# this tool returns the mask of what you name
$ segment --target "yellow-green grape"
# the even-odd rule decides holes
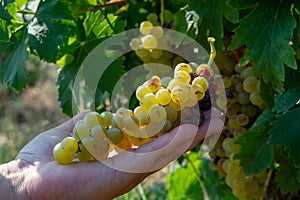
[[[178,81],[179,82],[184,82],[186,86],[187,85],[188,85],[191,79],[191,77],[189,73],[185,71],[181,71],[180,69],[180,71],[176,71],[174,74],[174,80]]]
[[[169,102],[169,106],[173,108],[177,111],[180,111],[183,107],[183,106],[176,102],[171,99],[170,104]]]
[[[251,92],[250,97],[249,96],[250,101],[253,105],[260,106],[264,104],[264,103],[263,99],[259,96],[258,92]]]
[[[187,87],[189,91],[189,97],[185,104],[187,107],[191,107],[195,106],[198,102],[196,91],[197,93],[196,89],[195,91],[193,87],[189,85],[188,87],[187,85]]]
[[[172,122],[168,120],[166,120],[164,124],[163,129],[163,131],[162,129],[163,133],[165,133],[171,130],[172,128]]]
[[[115,151],[119,153],[125,150],[127,150],[131,148],[132,146],[132,144],[129,138],[127,137],[123,137],[123,140],[122,138],[121,142],[114,146],[114,149],[117,150]]]
[[[101,118],[102,124],[104,127],[109,127],[111,124],[111,120],[112,122],[113,115],[112,113],[108,111],[105,111],[100,114]]]
[[[77,157],[79,161],[83,162],[87,162],[91,160],[92,158],[92,156],[87,150],[85,151],[78,152]]]
[[[249,94],[245,92],[242,92],[238,93],[238,98],[237,96],[238,100],[238,103],[242,104],[240,105],[245,105],[249,104]]]
[[[162,88],[155,93],[157,94],[155,94],[159,104],[164,106],[170,103],[171,99],[171,93],[169,92],[170,91],[164,88]]]
[[[251,181],[246,183],[245,188],[247,189],[247,193],[252,195],[256,193],[255,192],[258,190],[259,186],[258,183],[254,180]]]
[[[146,125],[150,124],[151,120],[149,116],[145,113],[142,113],[138,115],[137,118],[140,126],[148,126]]]
[[[229,118],[226,124],[226,127],[231,128],[238,128],[239,126],[236,121],[236,119],[234,116],[233,118]]]
[[[202,86],[202,88],[206,91],[208,89],[209,85],[208,81],[203,77],[198,77],[194,78],[194,80],[192,81],[192,85],[197,85],[195,84]]]
[[[161,81],[159,76],[155,75],[153,76],[147,81],[144,83],[153,91],[151,92],[155,92],[158,91],[161,87]]]
[[[137,117],[134,116],[130,116],[126,118],[125,121],[125,132],[131,134],[132,134],[138,130],[139,128],[139,122],[137,118]]]
[[[214,71],[212,67],[206,64],[202,64],[198,66],[196,70],[197,75],[202,76],[208,79],[209,81],[214,75]]]
[[[94,158],[98,160],[103,160],[101,159],[107,158],[109,151],[110,147],[109,143],[105,140],[97,141],[92,137],[91,136],[87,136],[81,140],[84,146]]]
[[[243,87],[243,84],[240,82],[236,84],[235,87],[236,92],[241,93],[239,92],[244,92],[245,91]]]
[[[84,121],[83,120],[79,120],[79,122],[78,120],[73,128],[72,135],[76,140],[78,143],[80,141],[80,137],[77,130],[76,129],[76,125],[81,124],[83,124],[85,127]]]
[[[73,153],[72,152],[76,153],[78,149],[78,144],[75,138],[71,137],[68,137],[64,138],[61,142],[60,148],[64,150],[65,152],[69,152]]]
[[[136,108],[135,106],[134,113],[135,118],[136,117],[143,113],[145,113],[141,107],[142,106],[137,106]]]
[[[246,65],[243,65],[237,64],[233,67],[235,67],[235,72],[240,73],[246,68]]]
[[[149,21],[143,21],[140,25],[140,33],[144,35],[150,34],[151,30],[153,26],[153,24]]]
[[[74,129],[75,131],[76,129],[77,134],[79,137],[81,139],[87,136],[89,136],[90,132],[89,128],[84,124],[86,123],[76,123]]]
[[[190,67],[191,66],[185,63],[180,63],[176,65],[174,71],[174,72],[179,71],[187,71],[185,72],[189,73],[193,72],[192,68]]]
[[[249,93],[257,91],[258,87],[258,84],[259,82],[257,78],[253,76],[250,76],[246,78],[243,82],[243,87],[245,91]]]
[[[114,144],[118,144],[122,141],[123,137],[123,134],[121,130],[117,128],[109,128],[107,131],[107,136],[110,141]]]
[[[157,105],[158,106],[154,106],[150,109],[149,113],[149,116],[152,122],[156,122],[157,123],[165,121],[167,117],[167,114],[165,108],[163,106]]]
[[[227,101],[226,96],[222,95],[223,96],[218,96],[216,100],[216,102],[217,106],[221,109],[225,109],[227,105]]]
[[[122,107],[120,109],[119,107],[115,113],[117,115],[119,115],[123,117],[124,119],[128,117],[128,116],[132,116],[133,114],[132,110]]]
[[[162,13],[159,14],[160,20],[165,22],[169,23],[173,21],[173,16],[172,12],[168,10],[164,10],[163,13],[164,11],[163,15]],[[165,19],[162,19],[163,18]]]
[[[224,88],[225,87],[227,89],[231,87],[232,83],[231,79],[228,77],[223,77]]]
[[[241,77],[242,79],[246,79],[248,77],[253,76],[252,67],[248,67],[241,72]]]
[[[148,50],[141,48],[139,48],[135,50],[135,54],[142,59],[144,59],[151,58],[150,52]]]
[[[132,50],[138,50],[136,49],[140,48],[141,44],[141,42],[140,38],[133,38],[130,42],[130,44],[129,44]]]
[[[157,59],[161,58],[163,54],[163,50],[159,49],[152,49],[151,51],[150,49],[150,54],[153,59]]]
[[[125,118],[121,115],[117,114],[116,113],[113,117],[111,124],[112,127],[117,128],[121,130],[123,130],[125,127]]]
[[[153,92],[149,87],[148,85],[142,85],[138,87],[136,91],[136,97],[140,102],[142,98],[142,97],[147,94],[153,94]]]
[[[100,141],[105,139],[106,137],[107,129],[105,127],[101,125],[98,125],[94,127],[91,130],[91,135],[96,141]]]
[[[205,90],[201,85],[197,84],[193,84],[192,87],[193,91],[194,89],[194,95],[195,93],[198,100],[202,100],[204,98],[205,94]]]
[[[144,49],[149,50],[157,48],[158,42],[156,38],[152,35],[146,35],[141,38],[142,45]]]
[[[249,122],[249,117],[247,115],[243,114],[240,114],[236,116],[236,121],[239,126],[246,126]]]
[[[240,74],[234,74],[230,77],[233,84],[238,84],[236,83],[242,82],[242,78],[241,78]]]
[[[152,24],[156,24],[154,23],[158,22],[158,17],[156,13],[149,13],[146,18],[147,20],[148,21],[152,23]]]
[[[63,164],[68,164],[72,162],[74,158],[76,153],[74,152],[68,152],[61,148],[61,143],[57,143],[53,149],[53,154],[54,158],[58,163]]]
[[[169,105],[165,107],[165,108],[167,115],[167,120],[171,122],[173,122],[177,119],[178,115],[178,114],[175,108]]]
[[[183,82],[181,82],[178,80],[172,79],[168,84],[167,88],[169,91],[173,90],[173,88],[179,85],[188,85],[186,81],[183,79],[180,80]]]
[[[174,87],[171,92],[171,97],[173,101],[179,104],[184,106],[185,101],[187,101],[189,97],[188,94],[189,96],[189,91],[187,87],[185,86],[179,85],[175,87]]]
[[[86,126],[90,129],[94,128],[93,127],[101,124],[101,118],[99,114],[100,113],[94,112],[90,112],[86,114],[83,120]]]
[[[159,26],[154,26],[156,27],[153,27],[151,31],[151,35],[152,35],[157,39],[159,39],[163,37],[164,36],[164,32],[163,28]]]
[[[140,102],[140,105],[141,107],[145,113],[148,113],[152,107],[158,105],[158,102],[155,95],[152,93],[150,94],[145,94],[142,98]]]

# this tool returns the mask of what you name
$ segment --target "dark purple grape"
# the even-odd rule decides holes
[[[231,90],[227,89],[229,90],[226,90],[226,97],[230,99],[233,99],[234,98],[234,94]]]
[[[207,90],[203,99],[199,101],[198,100],[199,109],[203,111],[206,111],[210,109],[212,105],[211,100],[210,94],[209,90]]]
[[[198,75],[192,72],[189,73],[189,74],[191,78],[190,83],[191,85],[192,83],[192,82]]]
[[[163,22],[162,28],[171,29],[171,24],[166,22],[164,24]]]

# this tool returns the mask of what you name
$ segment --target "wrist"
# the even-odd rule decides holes
[[[25,176],[22,169],[20,161],[18,161],[14,160],[14,161],[0,165],[0,196],[2,197],[6,197],[3,199],[27,199],[26,196],[26,190],[24,186],[24,180]]]

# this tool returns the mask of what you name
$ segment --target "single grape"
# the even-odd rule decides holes
[[[145,94],[140,101],[140,105],[144,112],[147,113],[149,112],[152,107],[158,105],[158,102],[155,95],[152,93],[150,94]]]
[[[92,159],[92,155],[87,151],[80,151],[82,152],[78,152],[77,157],[79,161],[83,162],[87,162],[91,160]]]
[[[155,75],[153,76],[149,79],[149,80],[145,82],[145,86],[146,84],[150,89],[150,91],[151,89],[153,93],[154,92],[158,91],[161,87],[161,81],[159,76]]]
[[[150,125],[151,119],[146,113],[142,113],[138,115],[137,118],[139,122],[139,125],[142,126],[147,126],[149,123]]]
[[[164,32],[163,28],[159,26],[154,26],[156,27],[153,27],[151,31],[151,35],[152,35],[157,39],[159,39],[163,37],[164,36]]]
[[[86,114],[83,120],[86,126],[90,129],[91,129],[95,126],[99,125],[103,122],[101,122],[101,118],[99,114],[100,113],[94,112],[90,112]]]
[[[181,71],[187,71],[185,72],[189,73],[193,72],[192,68],[190,67],[191,66],[185,63],[180,63],[178,64],[177,64],[174,70],[174,72]]]
[[[118,144],[122,141],[123,137],[123,134],[121,130],[116,128],[109,128],[107,131],[107,136],[110,141],[114,144]]]
[[[174,74],[174,80],[179,81],[177,82],[182,82],[185,84],[183,85],[188,85],[191,79],[191,77],[189,73],[185,71],[179,70],[180,71],[176,71]]]
[[[231,79],[229,77],[225,76],[224,78],[223,76],[223,82],[226,89],[231,87],[232,83]]]
[[[196,84],[201,86],[205,91],[208,89],[209,85],[208,81],[203,77],[198,77],[194,78],[194,80],[192,81],[192,85],[196,85]]]
[[[156,13],[149,13],[146,18],[147,18],[147,21],[151,22],[153,24],[157,22],[158,22],[158,17]]]
[[[118,108],[116,112],[115,113],[115,114],[123,117],[124,119],[128,117],[128,116],[132,116],[133,114],[132,110],[122,107],[120,108]]]
[[[171,121],[169,122],[174,122],[177,118],[178,114],[175,108],[169,105],[165,107],[165,108],[167,115],[167,120]]]
[[[53,149],[53,154],[54,158],[58,163],[63,164],[68,164],[72,162],[75,156],[75,152],[69,151],[71,152],[67,152],[62,148],[61,147],[61,143],[59,143],[55,145]]]
[[[197,84],[193,84],[192,87],[193,91],[194,89],[194,94],[196,94],[197,100],[202,100],[204,98],[205,94],[205,90],[201,85]]]
[[[74,131],[75,129],[78,136],[79,136],[80,140],[85,137],[88,136],[89,136],[90,132],[89,128],[84,124],[86,123],[76,123],[74,129]]]
[[[238,102],[242,105],[247,105],[249,102],[249,94],[245,92],[240,92],[239,94],[238,92],[238,96],[237,99],[238,97]]]
[[[135,118],[136,117],[143,113],[145,113],[141,107],[142,106],[137,106],[136,108],[135,106],[134,113]]]
[[[214,75],[214,71],[211,66],[210,66],[206,64],[202,64],[198,66],[196,70],[197,75],[204,77],[208,80],[210,80]]]
[[[240,73],[242,79],[246,79],[248,77],[253,76],[252,67],[248,67],[242,71],[241,74]]]
[[[115,114],[112,120],[111,125],[112,127],[117,128],[121,130],[123,130],[125,127],[125,119],[122,115],[116,114]]]
[[[108,111],[105,111],[100,114],[102,123],[101,125],[103,125],[105,127],[109,127],[111,124],[111,120],[112,122],[113,115],[112,113]]]
[[[157,122],[157,123],[165,121],[167,117],[167,114],[165,108],[163,106],[157,105],[158,106],[154,106],[150,109],[149,114],[149,116],[152,122]]]
[[[169,90],[162,88],[155,93],[157,94],[155,94],[159,104],[164,106],[170,103],[171,99],[171,92],[170,94]]]
[[[257,84],[258,86],[258,82],[259,82],[257,78],[253,76],[248,76],[243,82],[243,87],[245,91],[249,93],[257,91],[258,87]]]
[[[153,24],[149,21],[143,21],[140,25],[140,33],[144,35],[150,34],[151,30],[153,26]]]
[[[159,49],[151,49],[150,52],[151,57],[154,59],[158,59],[162,57],[163,55],[163,50]]]
[[[165,77],[161,78],[161,83],[163,87],[167,87],[170,81],[173,80],[172,77]]]
[[[247,115],[243,114],[240,114],[236,116],[236,121],[239,126],[246,126],[249,122],[249,117]]]
[[[135,54],[139,57],[144,60],[147,60],[151,58],[150,52],[148,50],[141,48],[139,48],[135,50]]]
[[[61,142],[60,148],[64,150],[64,151],[68,153],[69,151],[70,153],[75,152],[73,153],[77,152],[78,148],[78,144],[75,138],[71,137],[68,137],[64,138]]]
[[[157,39],[152,35],[146,35],[142,37],[141,40],[143,48],[147,50],[155,49],[157,47],[158,43]]]
[[[94,158],[98,160],[103,160],[101,159],[107,158],[109,151],[110,147],[109,143],[105,140],[97,141],[92,137],[91,136],[87,136],[81,140],[83,145]]]
[[[187,101],[189,97],[188,94],[189,96],[189,91],[187,87],[185,86],[179,85],[175,87],[174,87],[171,92],[171,97],[173,101],[181,105],[181,104],[184,105],[185,101]]]
[[[264,102],[262,98],[260,97],[258,92],[251,92],[250,97],[249,97],[252,104],[258,106],[260,106],[264,104]]]
[[[138,50],[136,49],[140,48],[141,44],[141,42],[140,38],[133,38],[130,42],[130,44],[129,44],[132,50]]]
[[[137,117],[133,116],[130,116],[126,118],[125,121],[125,132],[128,133],[132,134],[137,131],[138,131],[139,127],[139,122]]]
[[[169,23],[173,21],[173,13],[172,12],[168,10],[164,10],[163,15],[161,12],[159,15],[160,20],[166,22],[164,23]],[[165,19],[162,19],[163,18]]]
[[[140,102],[142,98],[142,97],[147,94],[152,94],[153,92],[149,87],[148,85],[142,85],[138,87],[136,91],[136,97]]]
[[[96,141],[100,141],[105,139],[106,138],[107,130],[104,126],[100,125],[96,126],[91,129],[91,135]]]

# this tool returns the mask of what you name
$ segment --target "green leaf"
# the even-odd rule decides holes
[[[228,11],[228,6],[226,3],[227,0],[213,0],[209,1],[205,0],[189,0],[188,3],[189,10],[194,10],[198,14],[201,19],[201,22],[199,30],[200,43],[208,50],[209,46],[207,41],[207,37],[211,36],[215,37],[216,41],[216,46],[219,47],[223,49],[224,47],[222,40],[224,34],[223,27],[223,17],[226,11]]]
[[[300,189],[300,184],[297,180],[297,174],[299,171],[299,169],[291,165],[288,161],[284,160],[280,163],[280,167],[277,170],[276,176],[275,179],[277,182],[279,186],[282,193],[285,194],[296,192]]]
[[[240,21],[240,25],[236,28],[232,43],[229,48],[232,50],[240,47],[245,44],[247,44],[246,59],[251,59],[253,63],[253,70],[255,75],[263,78],[267,84],[271,83],[272,84],[281,87],[284,80],[284,64],[296,70],[297,66],[295,60],[293,48],[288,44],[292,37],[293,31],[296,25],[295,20],[290,11],[290,4],[285,1],[278,1],[277,2],[271,1],[261,1],[255,9],[248,15],[241,20]],[[242,6],[244,1],[241,1]]]
[[[182,168],[180,167],[176,169],[173,173],[168,175],[167,178],[167,184],[169,185],[168,192],[168,196],[170,200],[185,199],[185,200],[202,199],[203,195],[203,193],[199,183],[197,180],[197,176],[192,167],[190,163],[188,163],[186,168]],[[189,155],[198,173],[200,174],[200,169],[201,161],[199,158],[197,153],[191,153]]]
[[[35,15],[28,25],[29,43],[30,48],[33,52],[37,52],[41,59],[50,62],[55,62],[59,51],[61,47],[62,43],[62,39],[71,35],[69,27],[65,20],[73,20],[71,13],[67,8],[67,4],[60,0],[46,0],[44,1],[40,1],[37,11]]]
[[[300,168],[298,168],[297,173],[297,180],[299,184],[300,182]]]
[[[260,84],[259,94],[264,101],[266,105],[270,108],[272,108],[274,105],[274,96],[275,92],[273,87],[271,86],[273,85],[267,84],[262,80],[261,79]]]
[[[271,167],[273,160],[274,156],[274,152],[273,145],[269,143],[269,139],[270,135],[268,132],[271,127],[270,123],[271,123],[274,118],[274,114],[269,110],[265,110],[257,119],[256,121],[250,129],[240,136],[238,138],[236,143],[240,144],[242,148],[240,150],[235,156],[236,159],[240,159],[240,164],[244,169],[244,170],[247,175],[256,174],[260,172],[264,169]]]
[[[273,111],[278,112],[283,112],[288,110],[294,106],[300,99],[300,86],[293,88],[276,96],[275,101],[275,106],[273,107]]]
[[[300,133],[299,135],[300,129],[299,123],[300,115],[300,108],[296,108],[280,116],[279,116],[277,120],[272,123],[273,127],[270,131],[271,134],[270,143],[279,145],[280,146],[284,147],[284,149],[288,152],[287,156],[291,163],[296,164],[294,165],[300,166],[300,153],[299,149]]]
[[[211,162],[211,161],[207,159],[203,159],[202,161],[201,168],[201,172],[204,184],[210,198],[214,200],[233,200],[237,198],[235,197],[234,197],[232,193],[232,189],[228,186],[227,185],[218,174],[216,171],[212,171],[209,167],[209,162]]]
[[[6,21],[2,20],[0,22],[0,42],[9,42],[9,33]]]
[[[0,79],[2,83],[7,85],[8,87],[15,88],[18,92],[22,90],[26,85],[27,80],[26,77],[24,66],[24,62],[26,61],[28,57],[27,48],[27,44],[28,40],[26,36],[24,29],[21,38],[17,40],[12,51],[0,66]]]
[[[18,8],[20,8],[28,2],[28,0],[16,0],[16,5],[17,3]]]
[[[0,18],[8,21],[12,19],[12,17],[8,14],[7,10],[6,10],[4,5],[0,4]]]
[[[228,5],[232,7],[240,10],[243,9],[249,8],[258,3],[260,1],[258,0],[229,0],[228,3]]]
[[[75,65],[73,63],[68,65],[67,65],[62,68],[59,74],[57,82],[59,95],[59,100],[64,113],[71,117],[73,116],[73,107],[72,109],[73,103],[73,97],[72,92],[74,85],[74,81],[75,79],[79,68]]]
[[[239,14],[238,10],[229,6],[225,6],[224,13],[224,17],[230,22],[235,24],[239,22]]]

